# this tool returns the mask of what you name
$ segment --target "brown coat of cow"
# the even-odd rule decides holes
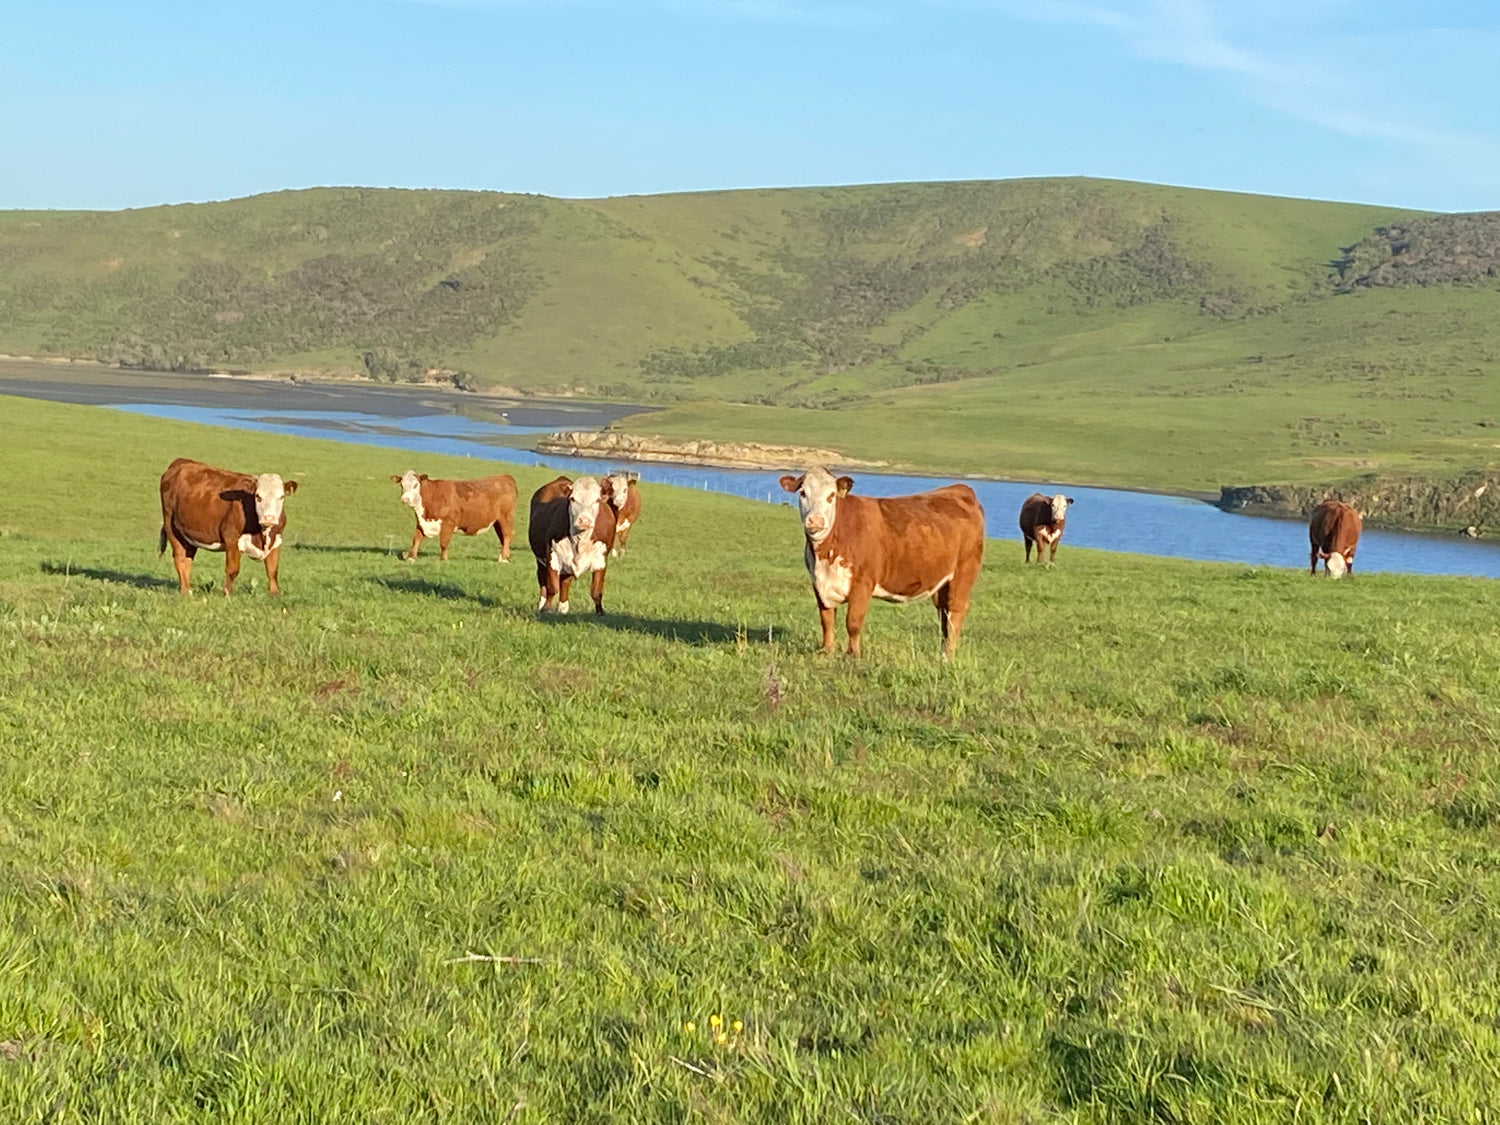
[[[415,561],[423,538],[439,538],[441,560],[447,560],[450,541],[456,531],[473,536],[493,526],[501,545],[499,561],[509,562],[513,537],[517,487],[513,476],[503,474],[471,480],[443,480],[410,472],[389,478],[403,487],[402,502],[412,508],[417,520],[411,545],[404,558]]]
[[[297,481],[283,481],[275,474],[252,475],[224,470],[187,458],[176,458],[159,479],[163,526],[159,538],[159,555],[170,544],[182,594],[189,595],[192,561],[199,549],[225,553],[224,595],[230,596],[244,555],[264,561],[271,595],[278,595],[279,552],[286,523],[282,500],[297,490]]]
[[[956,651],[973,584],[981,569],[985,529],[983,509],[970,486],[956,484],[915,495],[890,498],[867,498],[851,495],[852,478],[834,478],[824,469],[815,469],[800,477],[788,475],[779,479],[784,490],[798,494],[805,538],[804,556],[820,614],[823,653],[834,652],[835,614],[838,605],[845,604],[849,655],[859,656],[862,626],[872,597],[899,603],[930,597],[938,612],[945,656]]]
[[[1035,492],[1022,505],[1019,516],[1019,527],[1023,536],[1025,551],[1025,561],[1029,563],[1033,546],[1037,552],[1037,562],[1049,565],[1054,561],[1058,544],[1065,529],[1067,507],[1073,503],[1073,499],[1062,495],[1050,496]]]
[[[639,519],[641,508],[641,500],[640,491],[635,480],[631,480],[618,475],[612,475],[608,479],[611,485],[610,504],[614,508],[616,519],[616,531],[614,543],[611,549],[611,555],[618,555],[624,552],[630,532]],[[623,490],[619,482],[624,481]]]
[[[565,614],[569,611],[569,593],[574,576],[592,571],[591,593],[596,615],[602,615],[606,557],[614,543],[616,528],[615,512],[609,501],[609,485],[591,477],[581,477],[576,481],[562,475],[537,489],[531,498],[528,539],[537,562],[538,612],[543,612],[555,597],[557,612]],[[574,491],[590,494],[590,502],[580,505]]]
[[[1310,573],[1316,576],[1318,560],[1323,559],[1326,573],[1338,578],[1347,571],[1351,576],[1356,548],[1362,529],[1362,520],[1358,512],[1347,503],[1337,500],[1326,500],[1312,512],[1309,525],[1310,553]]]

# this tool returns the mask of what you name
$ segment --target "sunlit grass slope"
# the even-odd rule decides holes
[[[1075,178],[720,192],[578,201],[478,192],[322,189],[117,213],[0,213],[0,350],[166,366],[417,376],[429,368],[463,370],[462,382],[651,402],[669,408],[631,425],[671,436],[806,442],[917,468],[1186,489],[1213,489],[1224,483],[1340,481],[1369,470],[1434,475],[1496,467],[1496,446],[1485,424],[1500,416],[1500,291],[1482,267],[1494,257],[1489,219],[1458,219],[1421,237],[1421,270],[1380,270],[1378,227],[1415,218],[1391,209]],[[1379,284],[1364,289],[1335,271],[1335,258]],[[1453,285],[1459,258],[1475,276]]]
[[[732,499],[651,487],[629,557],[610,566],[606,619],[536,620],[528,564],[496,565],[492,540],[458,539],[450,563],[397,561],[410,521],[386,475],[418,462],[406,454],[157,422],[104,410],[0,401],[0,467],[7,481],[0,522],[0,1117],[70,1121],[1473,1121],[1495,1109],[1500,803],[1500,648],[1494,583],[1376,576],[1335,584],[1295,572],[1168,562],[1063,549],[1053,571],[1023,568],[1019,543],[992,543],[960,656],[940,664],[930,606],[873,609],[862,663],[813,656],[815,620],[792,513]],[[179,453],[298,478],[278,602],[249,566],[232,602],[203,591],[221,577],[218,556],[200,556],[195,598],[180,599],[155,551],[156,474]],[[425,472],[477,473],[477,463],[421,458]]]

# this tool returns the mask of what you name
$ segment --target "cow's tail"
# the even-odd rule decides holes
[[[159,533],[158,556],[164,555],[168,542],[168,535],[164,525]]]

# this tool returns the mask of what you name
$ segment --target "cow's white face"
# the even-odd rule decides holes
[[[1059,523],[1065,520],[1068,506],[1073,503],[1072,499],[1062,494],[1058,494],[1051,497],[1052,513],[1052,523]]]
[[[413,471],[407,471],[400,477],[398,482],[401,487],[401,502],[416,511],[421,512],[421,478]]]
[[[815,544],[822,542],[831,532],[834,524],[838,499],[850,491],[853,481],[847,477],[835,478],[824,468],[816,467],[801,477],[784,476],[779,480],[784,490],[797,494],[799,511],[805,534]]]
[[[598,479],[588,476],[576,478],[571,487],[569,502],[570,534],[576,536],[593,530],[598,507],[602,497],[602,486]]]
[[[257,519],[262,529],[278,525],[283,520],[283,508],[285,496],[296,490],[296,482],[284,482],[278,474],[264,473],[256,477],[254,501]]]
[[[617,511],[623,507],[627,499],[629,483],[629,479],[624,473],[615,473],[605,479],[610,489],[610,503]]]
[[[1334,578],[1339,578],[1345,575],[1347,571],[1347,561],[1342,553],[1335,551],[1330,554],[1326,561],[1327,573]]]

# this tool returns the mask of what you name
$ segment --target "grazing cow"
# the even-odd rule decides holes
[[[573,481],[563,475],[537,489],[530,503],[529,543],[537,561],[537,580],[540,590],[538,612],[543,612],[555,597],[557,613],[569,613],[569,592],[573,578],[592,573],[591,593],[596,615],[601,615],[607,555],[614,542],[616,530],[615,512],[610,502],[611,483],[584,475]]]
[[[450,541],[456,530],[472,536],[492,526],[501,542],[499,562],[509,562],[512,545],[517,488],[514,477],[504,474],[473,480],[438,480],[408,471],[390,479],[401,486],[401,501],[415,511],[416,525],[410,549],[402,558],[415,561],[423,538],[439,537],[441,560],[447,560]]]
[[[945,657],[956,651],[973,584],[981,567],[985,526],[982,507],[970,486],[955,484],[916,495],[891,498],[864,498],[850,495],[854,480],[846,476],[835,479],[825,468],[814,468],[802,476],[781,476],[782,489],[796,494],[806,542],[804,555],[821,618],[823,653],[833,653],[836,607],[845,603],[849,655],[860,654],[860,635],[871,597],[901,603],[931,597],[938,610]]]
[[[1347,503],[1337,500],[1325,500],[1312,513],[1309,526],[1310,552],[1310,573],[1316,576],[1318,559],[1324,560],[1326,574],[1336,578],[1348,573],[1351,577],[1357,543],[1362,530],[1362,520],[1358,512]]]
[[[638,520],[641,507],[640,493],[635,479],[623,472],[615,472],[605,479],[609,487],[610,503],[616,514],[616,534],[614,544],[610,552],[613,557],[624,553],[630,530]]]
[[[1030,562],[1031,552],[1034,544],[1037,551],[1037,562],[1049,565],[1055,560],[1057,545],[1064,532],[1068,506],[1075,502],[1073,498],[1060,494],[1049,497],[1040,493],[1035,493],[1023,503],[1018,521],[1025,545],[1025,561]]]
[[[192,560],[199,549],[225,553],[224,595],[230,596],[244,556],[264,561],[271,595],[279,595],[278,574],[279,552],[286,523],[283,500],[297,490],[297,481],[284,481],[275,473],[252,475],[222,470],[191,459],[176,458],[159,479],[163,524],[159,539],[159,556],[170,543],[182,594],[189,595]]]

